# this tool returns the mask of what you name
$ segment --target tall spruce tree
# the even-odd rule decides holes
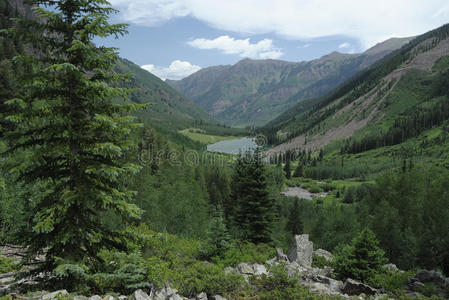
[[[291,152],[289,151],[287,151],[285,155],[285,163],[284,170],[286,178],[289,179],[291,178]]]
[[[29,245],[29,258],[45,253],[47,258],[35,271],[44,271],[53,278],[73,279],[73,273],[84,273],[99,260],[98,253],[103,248],[124,248],[124,240],[120,232],[109,228],[102,221],[104,214],[111,213],[117,215],[124,221],[139,217],[140,210],[130,202],[134,194],[120,181],[126,174],[138,172],[139,166],[125,161],[124,154],[133,145],[128,136],[133,128],[140,126],[128,113],[138,107],[123,101],[129,91],[111,86],[126,77],[113,73],[113,67],[118,56],[115,48],[97,47],[92,41],[94,37],[120,36],[126,32],[126,26],[122,24],[110,25],[107,16],[114,11],[106,0],[31,0],[37,19],[17,19],[18,25],[8,31],[15,38],[21,36],[26,42],[36,46],[37,55],[19,56],[16,60],[34,66],[21,80],[25,96],[9,100],[7,104],[13,107],[13,113],[6,116],[7,121],[15,123],[14,130],[4,133],[9,145],[6,154],[12,154],[20,148],[27,153],[27,159],[8,171],[17,171],[19,179],[30,183],[41,181],[48,183],[48,189],[37,203],[32,204],[33,232],[24,243]],[[76,265],[85,266],[80,269]]]
[[[379,243],[374,233],[370,229],[366,228],[360,232],[359,235],[352,240],[352,244],[342,248],[340,252],[336,257],[334,264],[335,272],[342,278],[352,278],[364,281],[369,279],[378,272],[381,271],[382,265],[388,262],[384,256],[384,251],[378,247]]]
[[[233,180],[232,185],[233,190],[232,193],[234,201],[236,201],[237,207],[235,214],[235,224],[238,229],[240,237],[246,240],[256,243],[266,243],[271,241],[271,227],[274,216],[273,212],[274,206],[273,200],[269,195],[267,187],[267,174],[266,167],[261,158],[260,150],[257,148],[253,154],[249,151],[239,157],[235,163]]]

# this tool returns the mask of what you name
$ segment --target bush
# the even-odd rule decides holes
[[[197,261],[191,261],[190,263],[186,264],[173,265],[170,274],[170,281],[175,288],[179,290],[180,294],[191,297],[196,295],[201,292],[205,292],[209,295],[213,295],[218,294],[223,295],[227,295],[231,293],[236,293],[245,288],[245,282],[243,278],[240,274],[234,272],[226,273],[223,268],[217,265],[205,262]]]
[[[0,256],[0,274],[3,273],[5,273],[17,271],[18,268],[17,264],[15,264],[13,259],[6,257],[4,257]]]
[[[403,272],[387,270],[383,270],[385,271],[377,273],[368,280],[368,284],[374,287],[379,288],[383,288],[391,293],[395,293],[403,288],[406,283],[408,278],[412,278],[415,274],[412,272]]]
[[[316,255],[314,253],[312,263],[312,267],[317,268],[323,268],[327,266],[332,266],[332,262],[327,260],[325,257]]]
[[[221,259],[218,259],[213,262],[223,266],[235,266],[242,262],[246,262],[263,263],[268,260],[274,257],[276,253],[274,248],[266,244],[254,244],[246,242],[239,242],[235,241],[233,247],[229,250],[224,253]]]
[[[437,285],[433,283],[424,283],[424,287],[423,285],[419,290],[420,293],[427,297],[432,297],[430,296],[437,295],[440,291],[440,287]]]
[[[341,299],[338,297],[311,294],[308,288],[300,285],[297,278],[289,278],[285,269],[285,264],[280,264],[270,268],[271,276],[264,275],[257,277],[251,277],[250,281],[253,286],[252,292],[250,296],[255,297],[252,299],[265,299],[269,300],[274,299],[308,299],[312,300],[317,299]]]
[[[321,193],[323,190],[319,187],[315,186],[311,186],[313,187],[310,187],[309,192],[314,193]]]
[[[321,185],[321,187],[325,192],[329,192],[335,190],[336,188],[335,186],[329,183],[324,183],[326,184]]]

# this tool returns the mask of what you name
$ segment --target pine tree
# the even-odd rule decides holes
[[[209,226],[207,230],[207,235],[205,247],[202,250],[203,255],[207,258],[215,257],[220,256],[226,251],[230,248],[230,236],[226,227],[222,209],[218,206],[212,211],[211,216],[211,220]]]
[[[304,170],[303,165],[300,161],[294,172],[293,177],[303,177],[304,175]]]
[[[357,237],[353,239],[352,244],[342,248],[340,254],[336,256],[334,267],[337,274],[342,278],[351,278],[365,281],[380,271],[382,266],[386,261],[383,250],[379,248],[375,234],[370,229],[364,228]]]
[[[291,152],[289,151],[286,152],[285,163],[284,170],[286,178],[289,179],[291,178]]]
[[[304,233],[303,232],[303,224],[300,218],[300,213],[299,200],[300,199],[296,198],[292,209],[290,212],[286,226],[286,230],[292,234],[295,235]]]
[[[113,72],[113,67],[118,56],[114,48],[96,47],[92,40],[95,36],[106,37],[112,35],[119,36],[125,33],[126,26],[121,24],[113,25],[108,24],[108,15],[114,11],[106,0],[62,0],[58,1],[36,0],[35,13],[40,17],[39,21],[27,19],[17,20],[20,25],[9,31],[14,37],[22,35],[39,47],[39,56],[22,56],[15,58],[33,66],[32,70],[20,79],[26,96],[7,102],[18,111],[7,116],[7,120],[15,122],[16,128],[6,133],[9,155],[19,149],[27,150],[28,158],[14,167],[21,180],[31,183],[42,181],[48,183],[49,188],[38,203],[33,203],[33,233],[25,242],[29,247],[29,258],[46,252],[46,261],[33,271],[51,275],[56,270],[59,278],[65,276],[66,282],[75,283],[73,274],[86,272],[85,268],[72,267],[80,264],[88,268],[99,261],[98,254],[102,248],[116,248],[125,249],[124,239],[119,231],[108,228],[101,219],[107,213],[115,214],[124,221],[139,217],[140,210],[130,202],[134,194],[120,181],[128,174],[138,172],[139,167],[125,160],[124,153],[134,145],[128,136],[133,128],[140,126],[127,113],[139,107],[129,104],[123,104],[129,91],[109,85],[126,78]],[[51,10],[44,10],[45,5],[51,5]]]
[[[247,152],[238,158],[234,167],[234,173],[232,185],[232,194],[237,206],[234,219],[235,226],[237,227],[241,238],[256,243],[265,243],[271,241],[271,227],[273,220],[273,200],[270,198],[267,187],[267,174],[266,167],[260,157],[260,150],[256,149],[255,153]]]

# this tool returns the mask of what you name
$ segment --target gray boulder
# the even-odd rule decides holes
[[[298,263],[294,262],[293,262],[286,265],[285,268],[287,272],[288,277],[290,278],[294,278],[307,272],[310,269],[300,266]]]
[[[302,235],[296,235],[290,245],[288,252],[288,258],[291,262],[295,262],[299,264],[299,265],[303,267],[310,268],[312,264],[313,248],[313,242],[309,241],[309,237],[307,233]]]
[[[243,275],[257,275],[268,274],[268,272],[265,266],[260,264],[254,263],[240,263],[237,267],[238,272],[242,274]]]
[[[310,287],[311,292],[320,294],[329,295],[341,295],[341,290],[343,286],[343,282],[325,276],[317,275],[310,275],[306,275],[300,280],[301,284]]]
[[[131,299],[129,300],[149,300],[151,299],[147,293],[140,289],[138,289],[131,295]]]
[[[212,300],[226,300],[228,299],[220,295],[214,295],[213,297],[212,295]]]
[[[277,261],[282,261],[288,263],[289,261],[289,260],[286,254],[284,254],[283,250],[280,248],[276,248],[276,257]]]
[[[379,292],[375,289],[363,283],[356,281],[352,279],[348,278],[345,282],[341,290],[342,293],[352,296],[357,295],[363,294],[368,295],[374,295],[378,293]]]
[[[434,283],[438,285],[443,288],[449,288],[449,278],[447,278],[441,273],[434,270],[429,271],[427,270],[422,270],[414,277],[418,280],[423,283]]]
[[[424,283],[415,278],[409,278],[407,281],[407,287],[412,291],[417,291],[422,290],[420,289],[424,287]]]
[[[158,300],[183,300],[183,298],[179,295],[177,290],[172,288],[171,288],[169,284],[168,283],[165,287],[160,290],[155,292],[155,299]]]
[[[309,269],[307,270],[307,274],[312,275],[317,275],[322,276],[329,277],[332,275],[333,271],[334,270],[330,267],[327,266],[323,268],[315,268]]]
[[[384,268],[391,271],[400,271],[395,264],[390,263],[388,264],[383,265],[383,269]]]
[[[330,262],[333,261],[334,258],[332,254],[328,251],[322,249],[318,249],[313,252],[314,255],[325,258],[326,260]]]
[[[286,254],[284,254],[283,250],[280,248],[276,248],[276,257],[273,258],[267,261],[266,262],[267,265],[272,266],[277,264],[281,262],[287,263],[288,265],[289,261],[289,260]]]
[[[238,272],[242,274],[249,275],[254,275],[254,271],[250,264],[248,263],[240,263],[237,267]]]
[[[81,295],[77,295],[73,297],[73,300],[88,300],[88,297]]]
[[[67,296],[70,294],[66,291],[68,290],[60,290],[47,294],[44,295],[40,298],[43,300],[48,300],[53,299],[59,296]]]
[[[196,300],[208,300],[207,294],[204,292],[202,292],[196,296]]]
[[[94,295],[90,297],[89,296],[88,300],[101,300],[101,297],[98,295]],[[145,300],[143,299],[138,299],[141,300]],[[135,298],[134,300],[136,300]]]

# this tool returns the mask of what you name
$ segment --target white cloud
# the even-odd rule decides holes
[[[225,35],[213,39],[209,39],[199,38],[188,42],[189,45],[196,48],[208,50],[215,49],[227,54],[237,54],[241,57],[253,58],[256,59],[277,59],[284,54],[279,49],[275,48],[272,40],[268,39],[264,39],[256,43],[252,43],[247,39],[235,39]]]
[[[351,44],[347,42],[345,42],[341,44],[337,47],[340,49],[347,49],[351,47]]]
[[[359,39],[365,48],[369,47],[390,37],[401,37],[418,35],[448,22],[449,8],[449,0],[383,0],[371,1],[349,0],[275,0],[131,0],[111,0],[112,4],[121,11],[121,16],[125,21],[147,26],[152,26],[179,17],[190,16],[219,29],[242,33],[252,33],[256,34],[275,33],[289,38],[306,39],[327,36],[342,35]]]
[[[167,67],[161,67],[150,64],[144,65],[140,67],[152,73],[157,76],[163,80],[168,79],[178,80],[186,77],[196,72],[202,68],[192,64],[186,61],[175,60]]]
[[[312,44],[307,44],[303,45],[303,48],[308,48],[312,46]]]

